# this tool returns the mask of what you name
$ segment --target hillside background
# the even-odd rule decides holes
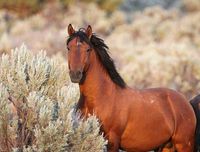
[[[45,50],[49,56],[60,54],[67,60],[66,53],[67,26],[70,22],[77,29],[81,27],[85,27],[89,24],[93,27],[93,31],[103,38],[110,49],[110,54],[114,59],[119,71],[127,83],[132,87],[140,88],[153,87],[167,87],[175,89],[182,92],[189,98],[199,93],[200,85],[199,81],[200,79],[200,0],[81,0],[53,0],[49,1],[45,0],[34,0],[30,1],[24,0],[0,0],[0,53],[9,53],[12,48],[19,47],[23,42],[34,54],[40,50]]]

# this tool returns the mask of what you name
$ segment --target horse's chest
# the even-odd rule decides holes
[[[90,99],[82,95],[79,100],[78,104],[78,108],[85,117],[89,117],[87,116],[95,114],[100,121],[101,125],[101,131],[107,134],[113,126],[119,124],[114,121],[117,120],[112,118],[112,117],[114,114],[112,108],[113,107],[112,104],[108,105],[104,102],[102,102],[106,100],[103,100],[103,101],[96,99]]]

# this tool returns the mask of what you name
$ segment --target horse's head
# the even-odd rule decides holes
[[[90,51],[92,50],[91,46],[90,39],[92,35],[92,29],[90,25],[88,26],[86,30],[82,31],[84,30],[75,31],[72,26],[73,25],[69,24],[68,29],[69,38],[67,42],[68,56],[69,76],[70,74],[71,81],[75,83],[81,83],[81,82],[84,78],[84,74],[87,70],[89,66],[89,59]]]

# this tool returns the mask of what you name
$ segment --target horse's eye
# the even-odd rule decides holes
[[[67,50],[70,51],[69,47],[67,47]]]
[[[88,52],[92,49],[88,48],[87,51]]]

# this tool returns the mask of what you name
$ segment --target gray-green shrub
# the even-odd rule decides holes
[[[45,52],[41,52],[38,54],[34,55],[23,45],[18,49],[12,50],[10,55],[6,54],[3,54],[0,61],[0,151],[3,152],[17,151],[32,152],[62,152],[66,151],[73,152],[95,152],[102,151],[106,143],[100,131],[100,124],[98,120],[95,116],[92,116],[87,119],[83,120],[78,112],[74,112],[75,104],[78,99],[78,91],[77,86],[70,83],[68,77],[67,65],[59,56],[51,59],[46,56]]]

